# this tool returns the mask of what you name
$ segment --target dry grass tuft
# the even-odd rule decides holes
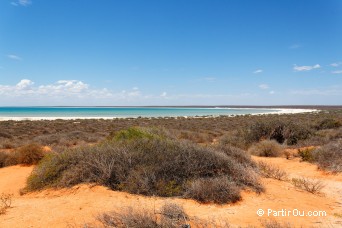
[[[310,179],[308,178],[302,177],[300,178],[292,178],[292,180],[291,181],[294,186],[298,188],[309,192],[313,194],[317,194],[321,193],[321,190],[326,186],[319,180]]]
[[[291,228],[293,227],[290,223],[286,222],[281,222],[274,220],[265,220],[261,222],[261,225],[265,228]]]
[[[177,204],[168,202],[161,207],[160,212],[153,211],[145,208],[134,209],[133,207],[129,207],[124,209],[119,212],[111,212],[100,215],[97,219],[104,227],[109,227],[124,228],[128,227],[133,228],[169,228],[190,227],[188,224],[188,217],[181,206]]]
[[[288,174],[284,171],[279,168],[280,167],[274,166],[266,162],[262,161],[261,161],[257,163],[259,164],[258,165],[261,175],[267,178],[271,178],[276,179],[282,181],[284,181],[288,179]]]
[[[10,208],[12,203],[12,199],[13,195],[9,194],[2,193],[0,196],[0,215],[5,214],[8,208]]]

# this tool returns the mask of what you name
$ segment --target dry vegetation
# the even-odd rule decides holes
[[[195,217],[191,217],[187,215],[182,206],[175,203],[167,202],[158,210],[154,210],[143,208],[139,208],[139,209],[131,207],[126,208],[118,212],[115,211],[104,213],[98,216],[97,219],[101,226],[99,227],[134,228],[181,228],[179,227],[187,228],[191,227],[206,228],[214,228],[218,227],[223,228],[227,228],[231,227],[228,221],[221,219],[214,219],[202,220]],[[87,224],[86,227],[92,227],[92,224]]]
[[[263,162],[256,163],[251,159],[251,155],[267,157],[283,157],[285,148],[297,149],[302,161],[317,164],[318,168],[330,172],[342,172],[342,110],[330,110],[316,113],[285,115],[244,116],[209,118],[150,118],[99,120],[80,120],[30,121],[0,121],[0,168],[16,164],[29,165],[36,165],[27,182],[27,186],[23,192],[52,188],[68,187],[83,183],[94,183],[109,187],[110,189],[151,196],[190,198],[202,203],[214,203],[218,204],[233,203],[241,200],[241,190],[246,189],[259,193],[265,191],[260,182],[260,176],[284,181],[289,179],[287,173],[276,166]],[[180,205],[168,203],[157,211],[132,208],[119,212],[110,212],[99,216],[98,221],[105,227],[185,227],[189,224],[199,227],[217,227],[230,227],[227,221],[203,221],[188,217]],[[291,178],[291,182],[295,187],[315,194],[320,193],[324,186],[321,181],[304,178]],[[0,214],[5,213],[11,204],[11,196],[1,195]],[[290,227],[290,225],[272,221],[264,221],[263,227]],[[45,145],[53,149],[48,154],[42,150]],[[307,146],[315,146],[311,148],[298,149]]]
[[[42,146],[41,146],[37,144],[33,143],[21,147],[12,152],[1,152],[0,150],[0,168],[2,167],[20,164],[23,165],[35,165],[44,157],[45,153]]]
[[[6,194],[2,193],[0,196],[0,215],[5,214],[8,208],[10,208],[12,203],[12,195],[10,194]]]
[[[44,146],[49,146],[61,152],[65,147],[81,146],[87,144],[92,144],[101,141],[111,134],[132,127],[159,127],[167,129],[176,137],[180,139],[186,139],[198,143],[210,143],[213,139],[222,138],[221,143],[228,144],[243,149],[247,149],[252,144],[265,139],[275,140],[279,143],[289,145],[298,145],[302,146],[309,145],[323,145],[342,137],[342,110],[330,110],[317,113],[311,113],[280,115],[244,116],[208,118],[201,117],[197,118],[148,118],[101,120],[56,120],[50,121],[46,120],[38,121],[0,121],[0,148],[7,149],[17,148],[34,142]]]
[[[321,180],[316,180],[303,177],[299,178],[292,178],[292,180],[291,180],[294,186],[298,188],[314,194],[319,194],[324,187],[324,185]]]
[[[95,183],[110,187],[112,189],[124,191],[137,194],[162,196],[166,197],[173,196],[178,196],[195,199],[202,202],[209,202],[222,203],[235,202],[240,199],[240,189],[249,188],[257,192],[263,191],[256,172],[256,165],[251,166],[245,165],[254,163],[241,151],[243,159],[237,159],[237,151],[229,150],[222,151],[216,148],[201,146],[188,141],[184,141],[172,138],[164,130],[145,128],[131,128],[120,132],[98,145],[68,150],[61,153],[51,153],[44,157],[28,179],[27,191],[42,189],[48,187],[66,187],[82,183]]]
[[[278,167],[267,163],[263,161],[259,161],[258,164],[260,171],[260,172],[263,177],[276,179],[279,180],[284,181],[288,179],[288,174],[283,170],[282,170]]]
[[[264,157],[279,157],[283,155],[283,149],[282,147],[277,141],[273,140],[264,140],[262,141],[252,145],[248,151],[253,155]]]

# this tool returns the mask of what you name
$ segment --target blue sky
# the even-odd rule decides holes
[[[258,1],[250,0],[120,0],[0,0],[0,106],[43,105],[302,105],[342,105],[342,0],[262,0]]]

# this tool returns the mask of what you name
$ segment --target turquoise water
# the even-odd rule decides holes
[[[245,108],[241,109],[235,108],[185,108],[163,107],[0,107],[0,117],[20,118],[45,117],[58,117],[62,118],[69,117],[90,118],[88,117],[98,118],[105,117],[103,118],[143,117],[167,117],[190,116],[208,116],[231,115],[253,114],[270,113],[275,113],[279,111],[275,109]]]

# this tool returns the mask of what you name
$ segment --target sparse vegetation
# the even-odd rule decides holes
[[[141,208],[137,209],[130,207],[124,209],[119,212],[110,212],[104,213],[97,218],[97,219],[103,227],[109,227],[124,228],[128,227],[133,228],[178,228],[183,227],[214,228],[218,227],[223,228],[227,228],[231,227],[227,220],[214,218],[203,220],[196,217],[191,217],[186,214],[184,210],[180,205],[173,203],[165,203],[160,210],[152,210],[145,208]],[[87,227],[92,227],[91,225],[87,225]]]
[[[228,117],[222,116],[215,118],[185,118],[181,117],[173,118],[135,118],[104,120],[87,120],[83,119],[77,120],[57,120],[51,121],[47,120],[37,121],[0,121],[0,129],[4,129],[0,135],[0,148],[14,149],[34,142],[45,146],[49,146],[53,148],[64,146],[75,147],[90,143],[96,143],[101,141],[110,135],[122,130],[135,126],[146,127],[162,127],[172,132],[173,136],[180,139],[186,139],[198,143],[210,143],[215,139],[222,137],[221,141],[236,147],[246,149],[252,144],[266,139],[275,140],[279,143],[288,145],[313,146],[322,145],[327,143],[331,140],[342,137],[341,128],[342,118],[342,114],[341,110],[335,109],[331,109],[316,113],[309,113],[281,115],[242,116]]]
[[[188,216],[180,205],[173,203],[166,202],[162,207],[159,212],[150,210],[145,208],[135,209],[129,207],[120,212],[109,212],[98,216],[98,221],[105,227],[110,227],[123,228],[127,227],[134,228],[171,228],[186,227],[188,224]]]
[[[105,227],[126,228],[126,227],[135,228],[161,228],[162,226],[158,222],[157,216],[154,212],[147,209],[142,208],[138,210],[131,207],[125,209],[121,212],[112,212],[104,213],[98,217],[98,221]]]
[[[188,215],[184,211],[183,207],[178,204],[170,202],[166,202],[162,207],[160,210],[160,221],[162,225],[163,223],[162,227],[181,227],[187,225],[189,219]]]
[[[12,204],[12,196],[13,195],[9,194],[2,193],[0,196],[0,215],[5,214],[8,208],[10,208]]]
[[[262,141],[253,145],[249,150],[249,152],[253,155],[265,157],[278,157],[282,155],[283,151],[283,149],[281,145],[275,141],[273,140],[266,140]]]
[[[262,176],[266,177],[267,178],[271,178],[283,181],[287,180],[288,176],[286,172],[282,170],[278,167],[267,163],[263,161],[259,161],[261,162],[258,162],[258,166],[260,170]]]
[[[264,228],[289,228],[293,227],[290,223],[286,222],[280,222],[276,220],[272,220],[272,219],[270,220],[263,220],[261,223]]]
[[[299,178],[292,178],[292,180],[291,180],[293,185],[298,188],[309,192],[315,194],[319,194],[324,187],[324,185],[321,180],[316,180],[303,177]]]

